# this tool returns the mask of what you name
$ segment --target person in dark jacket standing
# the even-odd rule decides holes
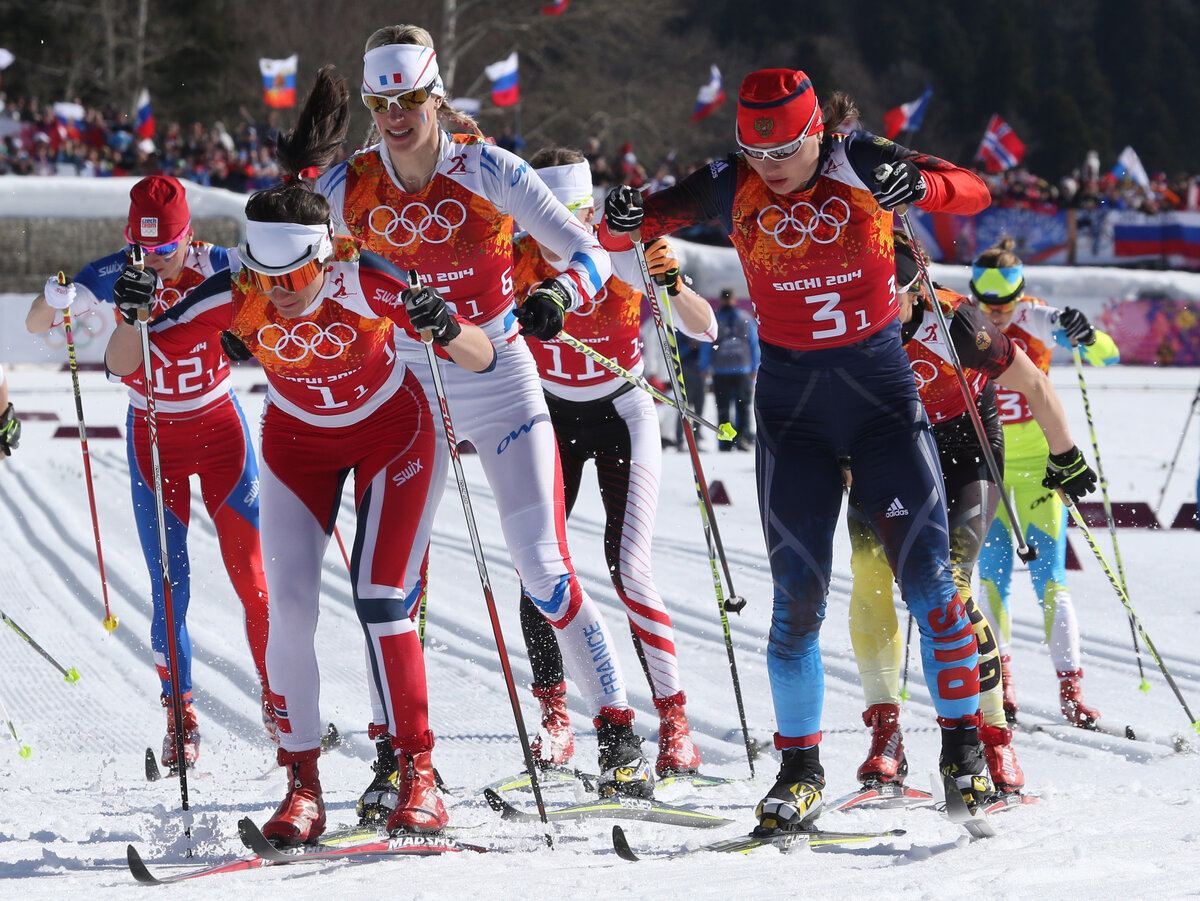
[[[710,348],[703,348],[701,355],[701,369],[710,370],[718,422],[731,422],[737,433],[735,441],[719,441],[720,451],[731,451],[735,446],[741,450],[750,450],[754,439],[751,427],[750,407],[753,387],[753,377],[758,368],[760,356],[757,325],[751,315],[739,309],[731,289],[723,289],[720,294],[721,304],[717,313],[718,339]],[[730,418],[731,405],[735,416]]]

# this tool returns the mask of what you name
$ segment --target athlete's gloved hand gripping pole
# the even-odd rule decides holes
[[[754,762],[755,752],[749,734],[727,612],[740,612],[747,602],[735,592],[692,428],[684,422],[683,431],[688,444],[721,623],[728,656],[736,703],[751,775],[755,775]],[[643,280],[643,291],[650,303],[662,352],[671,374],[671,384],[677,413],[687,409],[686,394],[683,385],[682,368],[674,338],[674,330],[664,319],[657,288],[649,269],[640,235],[644,212],[640,193],[628,186],[618,186],[607,196],[605,203],[605,214],[611,231],[629,232]],[[717,564],[718,556],[731,595],[725,599]]]
[[[128,321],[135,320],[141,338],[143,379],[147,405],[146,420],[152,467],[162,584],[167,636],[167,651],[173,722],[183,724],[183,707],[179,682],[175,614],[173,605],[164,499],[157,431],[157,420],[149,326],[156,274],[145,268],[142,247],[136,243],[132,245],[131,260],[114,287],[114,298],[121,313]],[[185,812],[185,835],[191,835],[187,781],[187,768],[185,764],[178,770],[182,807]],[[184,745],[185,729],[175,728],[176,760],[185,761]],[[147,295],[147,283],[151,289]]]
[[[60,271],[55,278],[47,282],[47,291],[52,283],[58,287],[53,293],[58,300],[49,302],[58,309],[59,302],[66,302],[62,308],[63,325],[67,343],[69,363],[71,373],[79,436],[82,450],[85,480],[91,513],[98,565],[102,588],[102,595],[105,611],[103,626],[110,633],[118,627],[118,619],[111,614],[93,483],[79,380],[70,304],[75,295],[74,286],[64,272]],[[44,295],[50,297],[51,293]]]
[[[403,300],[412,325],[418,330],[425,349],[465,518],[499,657],[532,790],[542,823],[548,828],[548,819],[538,776],[504,640],[466,480],[457,448],[457,442],[433,343],[444,346],[461,332],[461,327],[447,309],[444,300],[436,289],[421,284],[418,272],[414,269],[408,272],[409,289],[404,293]],[[548,846],[553,847],[553,841],[548,830],[544,835]]]
[[[907,209],[902,206],[884,206],[892,210],[900,219],[904,231],[912,245],[921,280],[940,329],[951,362],[991,478],[999,490],[1017,546],[1017,553],[1021,560],[1027,562],[1037,557],[1037,549],[1027,543],[1022,533],[1020,523],[1004,485],[1003,476],[996,461],[984,426],[969,387],[962,365],[952,341],[949,327],[927,268],[917,239],[908,218]],[[896,180],[893,167],[886,163],[877,167],[872,174],[878,185],[882,188],[893,184]],[[921,181],[920,196],[924,196],[924,185]],[[887,198],[880,198],[881,207]]]

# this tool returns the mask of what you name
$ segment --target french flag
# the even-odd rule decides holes
[[[689,120],[694,121],[702,119],[712,114],[726,100],[721,75],[717,66],[712,64],[710,72],[710,81],[699,89],[695,106]]]
[[[505,59],[492,64],[485,68],[485,72],[492,84],[492,100],[495,106],[500,107],[516,105],[519,101],[518,64],[518,55],[515,50]]]
[[[551,4],[543,6],[541,9],[542,14],[550,16],[558,16],[565,12],[569,4],[569,0],[555,0]]]
[[[143,138],[153,138],[156,130],[155,118],[152,111],[148,89],[142,88],[139,94],[136,106],[134,133]]]
[[[883,117],[885,129],[884,136],[890,140],[894,140],[902,131],[916,132],[921,127],[927,106],[932,94],[932,86],[928,84],[920,98],[901,105],[886,112]]]
[[[1024,157],[1026,146],[1016,135],[1012,128],[1000,117],[994,114],[990,119],[975,158],[983,161],[988,172],[999,173],[1018,165]]]

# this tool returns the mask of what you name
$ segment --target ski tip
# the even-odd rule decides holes
[[[614,849],[618,856],[622,859],[629,861],[636,861],[639,859],[637,855],[630,847],[627,839],[621,826],[614,824],[612,832],[612,838]]]
[[[145,774],[147,781],[153,782],[160,780],[162,776],[154,750],[148,747],[145,752]]]
[[[509,806],[500,796],[497,792],[490,788],[484,788],[483,793],[485,798],[490,807],[495,811],[504,815]]]
[[[143,884],[158,884],[161,882],[150,873],[139,853],[136,849],[133,844],[127,844],[127,860],[130,871],[136,881]]]

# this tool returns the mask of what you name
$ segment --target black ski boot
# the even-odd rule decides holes
[[[633,711],[604,707],[594,721],[597,731],[599,767],[599,793],[602,798],[616,794],[639,798],[653,798],[654,786],[653,769],[641,749],[641,739],[636,736],[632,729]]]
[[[797,831],[811,828],[821,811],[823,803],[822,796],[825,780],[817,745],[809,748],[789,748],[783,750],[781,767],[775,784],[757,806],[755,813],[759,820],[755,833],[770,833],[782,831]]]
[[[950,791],[953,785],[959,791],[972,815],[988,801],[994,790],[989,780],[984,751],[977,730],[978,716],[968,716],[957,721],[953,727],[947,727],[941,719],[942,747],[940,757],[940,771],[946,783],[946,790]]]
[[[371,765],[374,775],[372,781],[359,798],[356,810],[362,825],[386,823],[396,806],[398,799],[398,766],[397,757],[392,745],[391,736],[385,733],[376,740],[377,758]]]

